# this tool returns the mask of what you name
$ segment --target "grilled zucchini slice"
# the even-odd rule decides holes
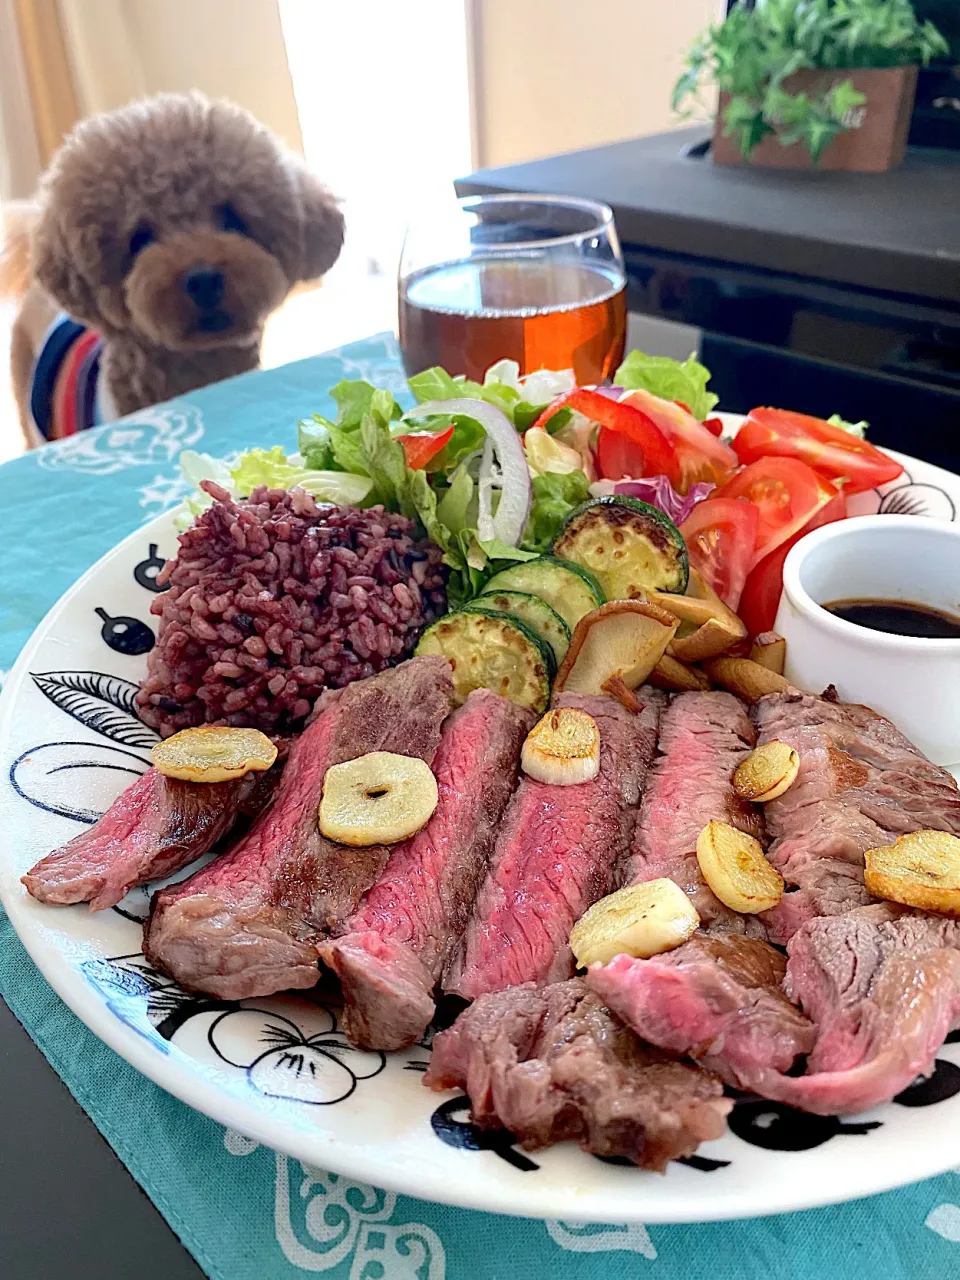
[[[466,608],[473,611],[478,605],[482,610],[506,613],[517,618],[550,646],[557,666],[562,660],[570,644],[571,631],[561,616],[538,596],[517,591],[499,591],[484,594]]]
[[[515,591],[538,596],[562,618],[571,632],[581,618],[605,602],[606,598],[600,585],[592,573],[577,564],[560,561],[552,557],[542,557],[537,559],[515,564],[493,576],[482,589],[481,598],[504,591]]]
[[[483,608],[479,605],[447,615],[425,631],[417,646],[416,655],[442,655],[451,662],[456,699],[462,703],[473,689],[486,688],[538,713],[543,712],[548,704],[555,665],[550,647],[524,623],[509,614]]]
[[[589,500],[570,514],[553,545],[553,555],[584,567],[596,576],[609,600],[642,598],[651,590],[681,594],[686,590],[689,574],[687,550],[682,535],[670,519],[650,504],[625,496],[610,496]]]

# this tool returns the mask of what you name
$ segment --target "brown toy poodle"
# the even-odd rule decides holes
[[[336,261],[343,241],[343,218],[333,198],[276,137],[238,106],[191,95],[162,95],[82,122],[65,141],[43,179],[38,206],[8,211],[3,283],[9,293],[25,286],[12,340],[13,382],[28,444],[40,443],[258,367],[263,323],[296,284],[320,278]]]

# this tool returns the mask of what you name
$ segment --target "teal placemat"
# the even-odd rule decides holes
[[[604,1226],[561,1221],[535,1222],[449,1209],[364,1186],[269,1151],[199,1115],[147,1081],[89,1033],[45,984],[0,912],[0,992],[76,1097],[208,1275],[216,1280],[288,1280],[311,1272],[342,1280],[614,1280],[650,1275],[651,1280],[849,1280],[875,1276],[893,1280],[951,1276],[960,1269],[960,1180],[955,1173],[849,1206],[746,1222],[682,1227]],[[332,412],[327,389],[344,377],[365,377],[400,394],[404,388],[393,338],[384,335],[288,367],[241,377],[0,466],[0,669],[6,671],[43,614],[85,569],[137,525],[175,504],[182,493],[176,461],[187,446],[220,456],[252,445],[293,444],[296,418],[315,410]]]

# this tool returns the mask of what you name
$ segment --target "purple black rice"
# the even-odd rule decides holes
[[[157,643],[148,658],[148,671],[136,699],[141,717],[163,736],[203,723],[221,722],[275,733],[300,728],[319,693],[371,675],[410,654],[421,630],[444,611],[446,603],[439,548],[416,538],[412,521],[378,507],[367,509],[319,504],[306,491],[257,488],[248,499],[238,500],[211,481],[201,485],[215,501],[180,537],[180,552],[158,575],[157,584],[168,588],[156,597],[150,609],[160,618]]]

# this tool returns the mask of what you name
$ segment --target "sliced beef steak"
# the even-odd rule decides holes
[[[392,848],[384,873],[364,897],[356,914],[344,925],[341,936],[320,945],[321,958],[339,975],[346,1003],[342,1022],[349,1038],[361,1047],[389,1050],[412,1044],[423,1035],[434,1013],[434,991],[462,935],[496,836],[496,829],[515,787],[521,746],[535,719],[534,714],[487,690],[475,690],[445,724],[433,766],[438,785],[439,803],[427,826],[412,839]]]
[[[144,950],[150,961],[188,987],[228,999],[264,995],[287,988],[312,986],[319,976],[316,940],[354,912],[361,897],[382,872],[390,853],[386,847],[347,848],[324,839],[317,829],[317,811],[326,769],[372,751],[392,751],[432,762],[453,694],[449,664],[443,658],[421,657],[358,682],[333,695],[325,695],[322,712],[293,745],[274,803],[230,852],[194,876],[155,895],[144,937]]]
[[[680,948],[644,961],[621,954],[605,965],[593,965],[586,975],[587,984],[640,1038],[671,1052],[688,1056],[717,1073],[727,1084],[753,1090],[760,1072],[788,1072],[799,1056],[812,1052],[815,1036],[813,1025],[787,998],[781,987],[786,965],[785,956],[761,940],[719,933],[698,933]]]
[[[760,1074],[753,1086],[765,1096],[820,1114],[855,1114],[894,1097],[920,1074],[930,1072],[938,1048],[960,1019],[960,922],[877,904],[839,916],[817,918],[802,926],[790,941],[785,990],[814,1021],[818,1037],[804,1076],[793,1078],[770,1072]]]
[[[529,984],[480,997],[450,1028],[435,1038],[432,1059],[424,1083],[433,1089],[462,1088],[469,1094],[474,1122],[484,1128],[503,1127],[514,1133],[525,1148],[533,1150],[562,1140],[572,1140],[594,1155],[626,1157],[642,1167],[663,1171],[670,1160],[692,1154],[700,1142],[720,1137],[732,1104],[722,1096],[721,1081],[695,1067],[672,1060],[658,1050],[643,1044],[613,1016],[579,978],[542,987]]]
[[[241,811],[248,813],[251,799],[265,804],[269,794],[258,774],[222,783],[200,784],[170,779],[152,767],[122,793],[94,825],[38,862],[22,879],[30,894],[42,902],[56,904],[89,902],[93,911],[114,906],[135,886],[166,878],[208,852],[230,830]]]
[[[637,691],[642,711],[634,714],[612,698],[563,693],[556,705],[580,708],[595,717],[600,733],[600,772],[594,780],[575,786],[548,785],[524,776],[506,812],[488,873],[467,930],[463,952],[454,966],[444,988],[468,999],[528,981],[554,981],[572,976],[575,965],[568,944],[569,930],[589,905],[621,883],[642,780],[655,749],[658,722],[665,695],[647,687]]]
[[[726,692],[687,692],[675,697],[661,719],[659,754],[646,780],[639,823],[635,831],[627,881],[631,883],[666,877],[675,881],[693,900],[704,926],[765,937],[763,926],[754,918],[742,916],[724,906],[706,886],[695,853],[698,834],[711,819],[721,820],[759,839],[763,832],[763,817],[757,808],[741,800],[734,790],[731,775],[756,744],[756,734],[741,700]]]
[[[819,916],[839,914],[871,902],[862,880],[864,851],[891,843],[900,835],[920,829],[940,829],[960,834],[960,791],[951,775],[926,759],[891,723],[868,708],[797,693],[783,693],[762,698],[753,711],[761,743],[776,737],[794,747],[800,754],[800,771],[796,782],[782,797],[764,806],[768,832],[772,840],[768,857],[784,876],[788,888],[780,905],[763,915],[771,940],[784,944],[805,921]]]

